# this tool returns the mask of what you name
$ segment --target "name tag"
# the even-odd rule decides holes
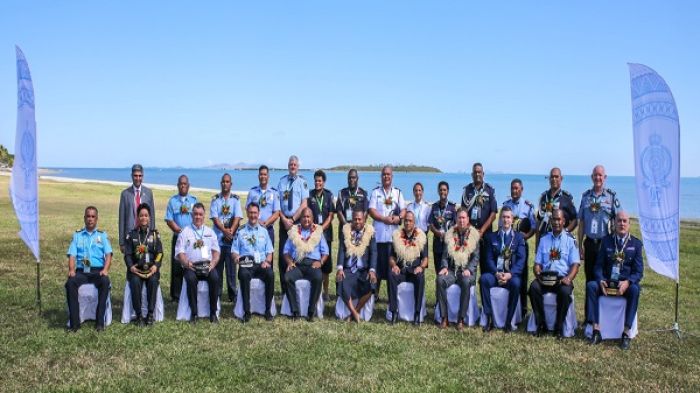
[[[504,269],[504,258],[500,257],[497,260],[497,271],[502,272]]]
[[[256,251],[254,254],[254,260],[256,264],[260,264],[262,262],[261,253]]]
[[[146,252],[145,257],[145,262],[148,263],[150,262],[150,253]]]
[[[597,234],[598,232],[598,220],[594,219],[591,220],[590,228],[590,232],[593,234]]]
[[[201,249],[201,258],[204,260],[209,260],[210,258],[210,254],[209,247],[207,246],[202,246]]]
[[[323,218],[321,213],[320,212],[317,216],[317,224],[322,224],[323,222]]]
[[[473,207],[471,211],[471,215],[470,220],[472,221],[476,221],[478,218],[479,214],[479,210],[477,207]]]
[[[351,222],[352,220],[352,209],[348,208],[347,210],[346,208],[346,220],[347,222]]]

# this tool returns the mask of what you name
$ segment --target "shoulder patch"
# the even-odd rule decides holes
[[[616,192],[611,189],[607,188],[605,191],[611,195],[615,196],[616,194]]]
[[[272,187],[270,187],[271,190],[277,192],[278,190],[276,188]],[[259,190],[259,187],[258,188]]]
[[[534,204],[528,200],[523,201],[526,202],[524,203],[530,207],[534,207]]]
[[[231,197],[233,197],[235,199],[240,199],[238,195],[237,194],[233,194],[232,192]]]
[[[82,229],[79,229],[75,231],[75,233],[79,233],[82,232]]]
[[[210,198],[213,200],[217,199],[219,198],[219,194],[218,193],[214,195]]]

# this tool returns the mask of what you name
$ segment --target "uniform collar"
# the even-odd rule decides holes
[[[565,231],[563,230],[558,234],[560,235],[555,235],[553,231],[551,233],[552,237],[557,239],[561,238]]]
[[[507,231],[506,231],[502,229],[499,231],[503,234],[507,236],[510,236],[513,232],[512,227]]]
[[[248,223],[246,223],[246,227],[253,230],[257,229],[258,225],[259,227],[259,222],[255,222],[257,223],[255,225],[251,225],[248,221]]]
[[[83,227],[82,232],[87,234],[91,236],[98,231],[97,225],[93,230],[92,232],[88,231],[86,227]]]
[[[260,185],[257,186],[260,191],[266,191],[269,185],[269,182],[268,185],[266,185],[263,189],[262,185],[258,184]]]

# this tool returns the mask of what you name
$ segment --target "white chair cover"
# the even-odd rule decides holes
[[[263,281],[254,277],[250,283],[250,311],[254,314],[264,315],[266,310],[265,303],[265,286]],[[242,319],[244,315],[242,293],[241,289],[239,286],[236,303],[233,313],[236,318]],[[277,308],[273,297],[271,301],[271,306],[270,310],[273,317],[277,315]]]
[[[451,323],[457,323],[457,316],[459,309],[459,299],[461,292],[461,288],[456,284],[452,284],[447,290],[447,295],[448,299],[447,303],[448,313],[448,321]],[[476,325],[480,315],[480,311],[477,303],[475,286],[473,284],[470,288],[470,299],[467,308],[466,322],[468,326],[474,326]],[[434,313],[436,322],[441,322],[442,318],[439,306],[436,304]]]
[[[408,282],[403,282],[398,285],[398,295],[397,293],[399,320],[412,322],[414,318],[414,287],[412,283]],[[426,315],[427,315],[426,308],[426,299],[423,295],[420,316],[420,321],[423,322]],[[392,320],[392,313],[387,307],[386,316],[386,320]]]
[[[78,292],[79,314],[81,323],[87,320],[95,320],[96,316],[96,310],[98,302],[98,292],[96,287],[92,284],[88,283],[89,284],[84,284],[79,287]],[[109,326],[112,322],[111,289],[107,296],[106,305],[104,326]],[[66,326],[70,326],[70,321],[68,321]]]
[[[209,317],[210,313],[209,300],[209,289],[207,281],[198,281],[197,294],[197,299],[198,317]],[[191,315],[191,311],[187,296],[187,282],[183,280],[181,293],[179,299],[176,320],[184,321],[188,321]],[[217,308],[216,313],[217,317],[220,316],[220,300],[217,300]]]
[[[509,290],[501,287],[493,287],[490,291],[493,314],[493,321],[496,328],[504,328],[506,321],[508,304]],[[522,321],[520,297],[518,295],[518,300],[511,323],[511,328],[516,329],[518,324]],[[486,325],[486,316],[482,313],[482,318],[480,318],[481,327]]]
[[[626,307],[626,301],[624,297],[612,296],[599,296],[599,312],[600,317],[599,322],[601,335],[602,339],[620,339],[624,330],[624,323]],[[636,314],[629,333],[629,338],[633,338],[638,334],[637,319]],[[585,330],[585,336],[589,338],[592,336],[592,325],[588,324]]]
[[[127,282],[125,287],[121,321],[124,324],[128,324],[136,317],[136,313],[133,308],[130,287]],[[158,286],[156,297],[156,303],[154,313],[154,320],[158,322],[162,321],[164,318],[164,303],[160,286]],[[148,312],[147,293],[147,288],[145,283],[143,283],[142,292],[142,306],[141,315],[145,318]]]
[[[299,303],[299,309],[301,317],[306,317],[308,313],[308,309],[311,287],[310,281],[303,279],[299,279],[295,284],[297,296]],[[287,316],[292,316],[291,306],[290,305],[286,295],[283,298],[281,309],[281,314]],[[324,304],[323,300],[323,296],[319,296],[318,302],[316,306],[316,317],[323,319]]]
[[[360,316],[363,321],[369,321],[373,315],[375,299],[375,295],[371,295],[369,299],[360,312]],[[336,317],[342,320],[349,317],[351,315],[349,309],[345,304],[341,297],[338,297],[336,302],[335,313]],[[357,306],[359,299],[353,299],[353,304]]]
[[[553,330],[556,318],[556,293],[545,293],[543,297],[546,325],[548,330]],[[578,326],[576,318],[575,307],[575,301],[573,293],[571,296],[572,300],[564,320],[563,333],[564,337],[571,337],[575,334],[575,330]],[[537,329],[537,324],[535,318],[534,313],[531,313],[528,321],[527,330],[529,332],[535,332]]]

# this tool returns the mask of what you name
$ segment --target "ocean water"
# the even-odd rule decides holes
[[[461,199],[461,188],[472,181],[469,173],[434,173],[394,172],[394,185],[402,190],[407,200],[413,200],[412,189],[415,182],[421,182],[425,188],[424,197],[429,202],[437,200],[437,184],[444,179],[450,186],[449,199],[456,202]],[[218,189],[221,175],[227,171],[216,169],[145,168],[144,183],[175,185],[180,174],[186,174],[189,178],[192,187]],[[485,180],[495,188],[499,206],[510,197],[510,181],[516,177],[523,181],[525,198],[536,203],[541,193],[550,187],[545,175],[487,174]],[[86,179],[130,182],[130,168],[48,168],[52,171],[51,176]],[[700,219],[700,178],[681,178],[680,213],[682,219]],[[637,213],[637,205],[634,176],[608,176],[606,186],[616,191],[625,209],[633,215]],[[578,209],[582,193],[591,187],[590,177],[581,175],[565,175],[562,188],[572,193]],[[258,184],[257,170],[231,170],[234,190],[246,190]],[[335,194],[347,185],[346,172],[327,172],[326,187]],[[380,184],[380,174],[376,172],[360,172],[360,186],[369,191]],[[270,184],[276,187],[279,179],[287,173],[280,170],[270,172]],[[313,189],[313,171],[299,171],[309,181],[309,187]]]

